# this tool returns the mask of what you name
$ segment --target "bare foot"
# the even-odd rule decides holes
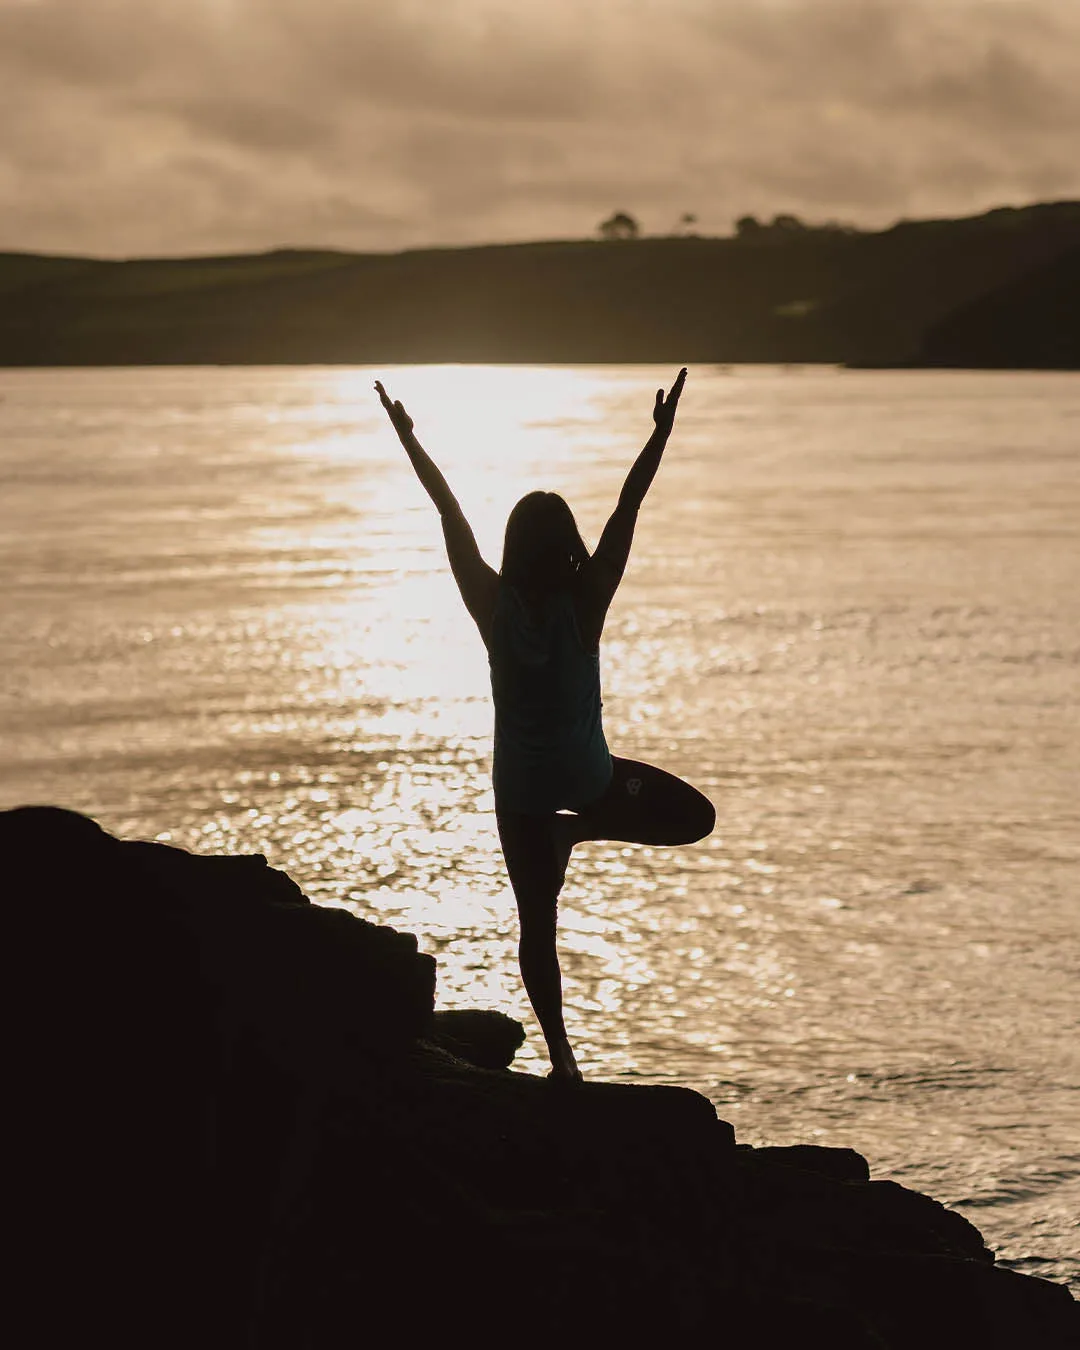
[[[561,1073],[553,1070],[548,1073],[547,1078],[549,1082],[561,1086],[575,1086],[584,1084],[583,1076],[579,1069],[572,1073]]]
[[[583,1078],[568,1039],[564,1038],[560,1041],[548,1047],[552,1068],[548,1078],[562,1082],[582,1082]]]

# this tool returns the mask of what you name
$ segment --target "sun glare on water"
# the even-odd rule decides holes
[[[467,514],[484,557],[497,567],[506,517],[516,501],[529,490],[565,490],[572,483],[575,451],[584,435],[592,447],[603,434],[600,408],[595,399],[597,382],[588,370],[577,369],[440,365],[354,372],[342,377],[335,394],[342,401],[374,399],[373,382],[381,378],[391,397],[402,402],[414,420],[416,437],[441,468]],[[409,468],[379,405],[372,403],[379,425],[370,429],[385,444],[392,444],[404,468]],[[414,507],[424,494],[414,481],[400,482],[402,511]]]
[[[307,444],[293,447],[336,467],[326,481],[324,515],[343,517],[326,542],[335,554],[343,585],[336,622],[307,627],[302,658],[325,696],[323,676],[335,683],[341,700],[364,707],[363,732],[341,726],[338,744],[357,758],[376,755],[367,821],[350,805],[325,812],[322,826],[340,837],[340,850],[356,858],[352,882],[318,898],[378,913],[427,935],[491,932],[512,918],[497,842],[489,777],[491,724],[486,653],[452,581],[438,518],[380,406],[373,387],[378,378],[414,419],[416,436],[443,473],[466,513],[486,561],[499,568],[506,516],[522,494],[535,489],[563,491],[575,506],[595,465],[596,447],[609,437],[610,397],[590,372],[582,369],[432,366],[326,373],[317,384],[318,408]],[[456,947],[440,957],[443,984],[477,989],[477,954]],[[429,860],[419,869],[398,867],[403,857]],[[601,521],[580,520],[593,543]],[[621,481],[606,485],[612,503]],[[499,897],[498,920],[489,908]]]

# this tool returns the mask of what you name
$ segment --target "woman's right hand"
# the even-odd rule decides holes
[[[653,412],[653,420],[659,430],[666,434],[670,434],[673,424],[678,404],[685,382],[687,374],[687,369],[682,367],[665,399],[664,393],[662,389],[657,390],[655,404]]]
[[[397,434],[403,441],[412,434],[414,424],[412,418],[408,415],[400,401],[392,402],[381,382],[376,381],[374,386]]]

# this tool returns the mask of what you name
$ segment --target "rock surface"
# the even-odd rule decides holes
[[[40,1345],[104,1339],[112,1345],[252,1347],[289,1350],[447,1339],[679,1344],[692,1335],[764,1349],[821,1343],[840,1350],[1029,1346],[1057,1350],[1080,1345],[1080,1311],[1064,1287],[997,1268],[974,1227],[930,1198],[870,1177],[865,1161],[851,1150],[741,1147],[706,1099],[686,1089],[593,1083],[569,1090],[507,1068],[524,1032],[501,1014],[434,1012],[435,964],[410,937],[313,904],[261,858],[197,857],[164,845],[117,841],[80,815],[44,806],[0,813],[17,992],[9,1228],[21,1240],[14,1280]]]

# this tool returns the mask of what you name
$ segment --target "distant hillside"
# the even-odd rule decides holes
[[[1045,264],[955,310],[928,330],[921,345],[920,358],[929,365],[1010,368],[1022,366],[1052,369],[1080,369],[1080,245]]]
[[[1075,277],[1074,251],[1080,247],[1080,201],[999,210],[971,219],[905,222],[876,234],[805,228],[759,231],[744,237],[557,242],[382,254],[288,251],[249,256],[119,262],[0,253],[0,365],[76,365],[477,362],[830,362],[868,365],[973,364],[1076,367],[1080,308],[1054,300],[1060,278]],[[997,323],[1003,336],[995,344],[976,340],[983,322]]]

